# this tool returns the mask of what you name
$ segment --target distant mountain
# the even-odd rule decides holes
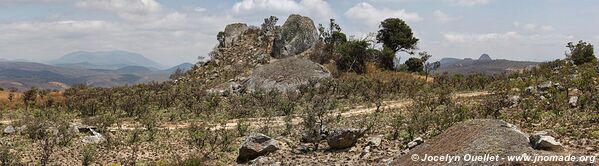
[[[494,60],[487,54],[482,54],[479,58],[478,60],[481,61],[489,61]]]
[[[170,75],[178,68],[186,71],[191,69],[195,65],[188,63],[184,63],[170,68],[166,70],[153,70],[147,67],[141,66],[126,66],[115,70],[103,69],[88,69],[83,66],[63,67],[30,62],[0,61],[0,87],[6,89],[13,87],[23,91],[33,87],[48,89],[64,89],[74,85],[81,84],[97,87],[110,87],[128,85],[152,82],[160,82],[168,80]],[[83,65],[88,64],[85,62],[78,65]]]
[[[174,72],[178,69],[180,69],[184,71],[185,71],[189,70],[193,68],[194,64],[188,63],[182,63],[182,64],[172,67],[164,71],[170,72],[170,73]]]
[[[483,54],[476,60],[469,58],[462,59],[452,58],[445,58],[441,59],[441,65],[439,69],[434,72],[437,73],[444,73],[446,72],[450,74],[499,74],[509,72],[517,72],[522,70],[539,64],[539,62],[518,61],[514,61],[502,59],[493,59],[487,54]]]
[[[69,53],[55,60],[50,61],[50,64],[63,67],[74,68],[97,69],[101,69],[116,70],[124,67],[131,66],[141,66],[149,68],[161,69],[165,67],[164,66],[147,58],[140,54],[124,51],[117,51],[95,52],[78,51],[78,52]]]

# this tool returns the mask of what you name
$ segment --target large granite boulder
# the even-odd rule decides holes
[[[281,59],[257,68],[253,72],[245,83],[246,91],[251,92],[260,90],[265,91],[277,90],[282,92],[295,91],[299,86],[307,84],[312,80],[317,80],[331,77],[331,75],[327,69],[320,65],[309,60],[301,59],[293,57]]]
[[[449,128],[439,135],[428,140],[421,145],[415,147],[406,154],[401,155],[395,158],[389,165],[570,165],[576,163],[558,162],[509,162],[506,156],[520,156],[524,154],[531,156],[540,155],[544,156],[557,155],[567,156],[569,154],[562,154],[554,152],[541,150],[536,150],[531,147],[528,134],[523,133],[513,125],[500,120],[482,119],[476,119],[459,123]],[[449,162],[445,161],[421,161],[427,156],[460,156],[462,160]],[[487,160],[481,161],[465,161],[465,157],[483,156],[488,154]],[[490,159],[491,156],[499,156],[498,161]],[[505,160],[500,159],[505,157]]]
[[[234,46],[234,44],[238,39],[239,37],[243,35],[243,33],[247,31],[250,28],[246,25],[248,24],[238,23],[233,23],[235,24],[230,24],[225,27],[224,35],[225,36],[219,36],[219,41],[223,47],[230,47]]]
[[[273,57],[278,58],[284,58],[294,56],[300,54],[316,45],[319,39],[318,32],[313,21],[309,17],[293,14],[288,17],[288,18],[281,28],[275,40],[273,47]]]

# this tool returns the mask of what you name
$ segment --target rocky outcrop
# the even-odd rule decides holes
[[[273,47],[273,57],[278,58],[284,58],[294,56],[299,54],[315,46],[319,39],[318,32],[313,22],[310,18],[304,16],[293,14],[288,17],[288,18],[281,28],[275,40]]]
[[[343,149],[351,147],[355,145],[358,140],[358,139],[362,137],[364,133],[364,129],[344,128],[338,128],[329,132],[327,138],[327,142],[331,149]]]
[[[528,155],[556,155],[556,152],[534,150],[530,145],[528,135],[522,132],[513,125],[500,120],[480,119],[476,119],[459,123],[449,128],[439,135],[416,147],[411,150],[406,154],[396,157],[389,165],[504,165],[523,164],[521,163],[510,163],[506,160],[473,162],[474,161],[454,161],[450,163],[446,162],[439,162],[429,161],[425,162],[418,160],[413,160],[414,157],[421,159],[426,155],[431,156],[463,156],[467,154],[472,155],[483,155],[488,154],[494,156],[504,157],[509,155],[516,156],[526,153]],[[543,164],[556,165],[553,163],[537,163],[534,164],[545,165]],[[563,163],[557,163],[558,166]]]
[[[234,46],[234,45],[240,36],[241,36],[249,29],[247,25],[242,23],[236,23],[234,24],[230,24],[225,27],[224,34],[219,34],[220,45],[224,47],[230,47]]]
[[[261,66],[254,70],[252,74],[246,82],[245,85],[246,91],[251,92],[260,90],[265,91],[277,90],[284,92],[296,90],[299,86],[307,84],[312,80],[317,80],[331,77],[331,75],[327,69],[320,65],[309,60],[308,60],[291,57],[276,61],[266,65]]]
[[[245,141],[241,146],[239,150],[239,154],[237,158],[237,162],[240,163],[244,163],[251,160],[256,159],[257,157],[265,155],[269,153],[277,151],[279,148],[279,142],[265,135],[257,133],[258,134],[253,134],[247,137]]]

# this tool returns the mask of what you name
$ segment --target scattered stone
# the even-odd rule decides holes
[[[536,88],[532,86],[530,86],[526,88],[525,91],[527,94],[533,94],[537,92]]]
[[[572,96],[569,98],[569,102],[570,106],[575,107],[577,107],[577,103],[579,98],[578,96]]]
[[[10,135],[8,134],[12,134],[16,132],[15,128],[11,125],[7,126],[3,131],[3,134]]]
[[[556,152],[562,152],[564,149],[561,143],[558,142],[551,136],[546,132],[544,131],[540,131],[542,132],[536,132],[530,136],[529,140],[531,145],[534,149],[541,150],[551,151]]]
[[[518,105],[518,104],[520,101],[521,97],[517,95],[513,95],[515,96],[510,96],[509,99],[510,104],[514,105],[512,106]]]
[[[319,39],[318,32],[313,22],[310,18],[304,16],[293,14],[288,17],[286,21],[281,28],[280,32],[276,38],[273,47],[273,57],[278,58],[284,58],[294,56],[299,54],[315,46]]]
[[[545,82],[541,84],[537,85],[538,90],[545,91],[549,90],[553,85],[554,84],[550,81],[546,81],[548,82]]]
[[[71,130],[75,133],[92,133],[92,130],[96,130],[97,128],[94,126],[84,125],[80,123],[76,122],[74,122],[70,124],[70,126]]]
[[[299,154],[303,154],[316,150],[316,148],[314,144],[308,143],[302,143],[298,145],[297,145],[295,149],[294,148],[293,153]]]
[[[90,131],[92,134],[91,136],[87,136],[83,137],[82,141],[83,143],[92,144],[98,144],[104,142],[106,140],[104,136],[101,134],[97,132],[93,129],[90,129]]]
[[[424,141],[421,137],[419,137],[415,139],[407,144],[408,149],[412,149],[417,146],[425,142]]]
[[[238,163],[243,163],[256,158],[278,150],[279,148],[278,141],[275,140],[263,134],[257,133],[251,135],[247,137],[244,143],[240,146],[239,153],[237,160]]]
[[[367,145],[368,146],[376,147],[380,146],[380,145],[382,141],[382,137],[380,136],[375,136],[377,137],[373,137],[369,138]]]
[[[348,128],[337,128],[330,132],[328,136],[327,137],[327,142],[331,149],[345,149],[354,146],[358,139],[363,136],[364,132],[364,130],[362,129]]]

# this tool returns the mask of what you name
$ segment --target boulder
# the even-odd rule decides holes
[[[545,82],[541,84],[537,85],[537,88],[541,91],[546,91],[550,89],[551,87],[552,89],[553,83],[550,81],[546,81],[548,82]]]
[[[253,134],[247,137],[244,143],[240,146],[239,153],[237,160],[238,163],[244,163],[248,161],[252,160],[260,156],[266,155],[266,154],[277,151],[279,147],[278,141],[275,140],[265,135],[258,133],[257,134]]]
[[[424,140],[420,137],[417,138],[407,144],[408,149],[412,149],[421,144],[424,143]]]
[[[318,32],[315,26],[313,21],[309,18],[301,15],[293,14],[288,17],[286,21],[281,28],[277,36],[273,45],[273,49],[272,53],[274,58],[284,58],[294,56],[299,54],[315,46],[319,39]]]
[[[363,136],[365,130],[363,129],[347,128],[337,128],[331,131],[330,131],[327,137],[327,142],[331,149],[345,149],[354,146],[358,139]]]
[[[530,141],[531,146],[535,149],[540,150],[552,151],[557,152],[562,152],[564,149],[561,143],[558,142],[551,136],[546,132],[544,131],[540,131],[542,132],[537,132],[531,135],[529,139]]]
[[[372,137],[368,139],[367,147],[368,146],[377,147],[381,145],[382,141],[382,136],[374,136],[376,137]]]
[[[70,126],[71,130],[75,133],[81,132],[82,133],[92,133],[92,130],[96,130],[98,128],[94,126],[85,125],[81,123],[77,122],[74,122],[70,124]]]
[[[105,141],[106,141],[105,137],[101,134],[97,132],[93,129],[90,129],[89,132],[91,132],[92,135],[83,137],[82,141],[83,143],[92,144],[96,144],[101,143]]]
[[[571,107],[577,107],[577,105],[579,97],[577,96],[571,96],[569,99],[569,103]]]
[[[248,30],[250,28],[246,25],[248,24],[238,23],[233,23],[235,24],[230,24],[225,27],[224,36],[223,41],[220,42],[222,43],[221,45],[225,47],[230,47],[234,46],[234,44],[242,34]]]
[[[512,163],[506,160],[493,161],[489,160],[483,161],[465,161],[463,160],[451,162],[452,163],[437,161],[423,162],[419,160],[415,161],[410,157],[415,156],[421,159],[426,155],[431,156],[465,156],[466,154],[473,155],[488,155],[501,157],[521,155],[525,153],[528,155],[556,155],[556,152],[534,150],[530,145],[528,135],[520,131],[516,126],[500,120],[488,119],[474,119],[458,123],[447,129],[442,133],[432,138],[408,151],[404,154],[399,153],[390,165],[529,165],[520,163]],[[547,163],[537,163],[537,165],[542,165]]]
[[[255,69],[244,85],[247,92],[260,91],[268,91],[277,90],[282,92],[295,91],[299,86],[308,84],[310,81],[323,79],[332,77],[326,68],[309,60],[301,59],[293,57],[282,59],[259,67]]]
[[[14,127],[10,125],[8,126],[3,130],[3,134],[7,134],[6,135],[15,133],[16,131]]]

